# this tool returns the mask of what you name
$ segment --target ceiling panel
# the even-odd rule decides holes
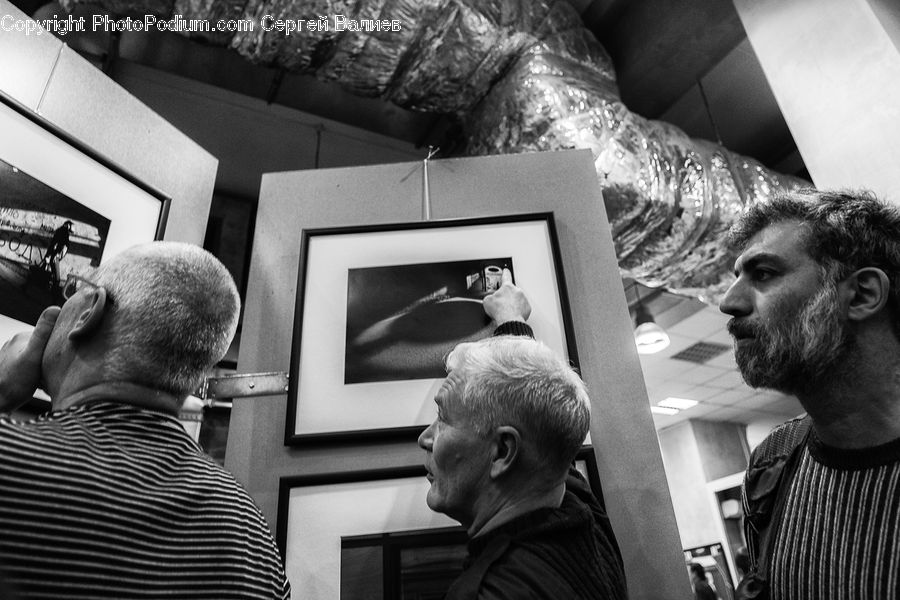
[[[703,419],[743,423],[770,422],[773,415],[787,419],[803,411],[796,398],[767,390],[755,390],[746,385],[740,376],[730,349],[700,365],[671,358],[675,354],[688,345],[701,341],[730,344],[730,337],[725,328],[728,317],[713,307],[704,306],[701,310],[667,329],[673,341],[672,346],[657,354],[640,356],[650,403],[654,405],[669,396],[681,397],[698,401],[698,405],[673,416],[654,414],[654,423],[658,430],[691,419]]]

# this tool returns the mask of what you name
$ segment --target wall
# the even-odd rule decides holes
[[[690,421],[685,421],[662,430],[659,434],[659,441],[667,475],[682,547],[689,548],[708,544],[718,540],[718,531],[714,528],[704,486],[706,480],[703,471],[701,458],[694,437]]]
[[[4,32],[0,33],[0,90],[108,158],[141,180],[172,197],[165,239],[202,244],[218,160],[50,34],[27,35],[23,32]],[[0,14],[23,20],[27,17],[6,0],[0,0]]]
[[[887,0],[733,0],[751,43],[815,185],[820,188],[865,187],[895,202],[900,202],[900,171],[895,167],[900,153],[900,51],[897,9]]]
[[[579,359],[595,405],[592,432],[605,495],[622,550],[632,599],[688,597],[690,593],[657,443],[601,197],[589,151],[577,151],[434,161],[429,169],[433,219],[543,211],[558,197],[566,202],[553,202],[576,333]],[[239,368],[241,372],[288,371],[301,229],[337,225],[415,221],[421,218],[422,187],[419,162],[392,165],[273,174],[263,177]],[[347,444],[335,447],[285,447],[280,433],[284,431],[286,398],[282,396],[235,402],[225,463],[250,490],[269,519],[275,523],[278,481],[281,476],[422,464],[422,453],[414,443]]]
[[[880,21],[886,32],[891,38],[898,51],[900,51],[900,5],[894,0],[867,0],[873,11]]]
[[[399,162],[424,158],[425,151],[408,143],[246,96],[122,60],[116,63],[112,73],[114,80],[218,158],[220,166],[216,180],[216,190],[252,198],[258,197],[262,173],[302,169],[338,167]]]
[[[742,426],[734,423],[696,420],[688,420],[659,431],[659,440],[682,545],[686,549],[720,542],[727,546],[724,539],[720,516],[710,498],[711,494],[706,484],[730,475],[743,472],[747,467],[748,451]]]

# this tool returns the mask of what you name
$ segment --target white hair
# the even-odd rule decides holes
[[[210,253],[195,245],[172,242],[154,242],[129,248],[96,270],[96,283],[107,290],[112,300],[111,310],[113,337],[107,358],[107,366],[114,373],[131,381],[166,391],[180,397],[196,390],[209,370],[225,355],[236,330],[240,308],[240,300],[234,281],[225,267]]]
[[[484,436],[499,425],[515,426],[526,439],[533,442],[549,465],[556,469],[564,469],[574,458],[589,431],[590,403],[584,382],[569,364],[544,344],[524,336],[498,336],[473,343],[459,344],[446,360],[448,370],[461,375],[465,382],[459,398],[476,433]]]

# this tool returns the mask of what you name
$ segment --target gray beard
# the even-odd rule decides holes
[[[754,328],[755,339],[749,344],[735,349],[735,358],[744,381],[753,388],[769,388],[789,394],[799,394],[826,384],[834,379],[852,352],[853,340],[846,324],[843,320],[838,303],[836,285],[828,283],[798,310],[781,310],[778,306],[774,312],[780,316]]]

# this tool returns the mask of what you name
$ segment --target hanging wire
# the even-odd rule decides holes
[[[316,134],[316,141],[314,163],[314,168],[318,169],[320,165],[320,154],[322,139],[322,134],[324,130],[324,126],[322,124],[318,124],[314,127]]]
[[[425,221],[429,221],[431,217],[431,208],[429,182],[428,171],[429,161],[440,149],[432,146],[429,146],[428,154],[423,161],[423,192],[422,196],[423,200],[422,213],[422,219]]]
[[[701,79],[697,78],[697,84],[705,109],[706,113],[711,125],[718,144],[724,146],[719,130],[713,117],[709,103]]]

